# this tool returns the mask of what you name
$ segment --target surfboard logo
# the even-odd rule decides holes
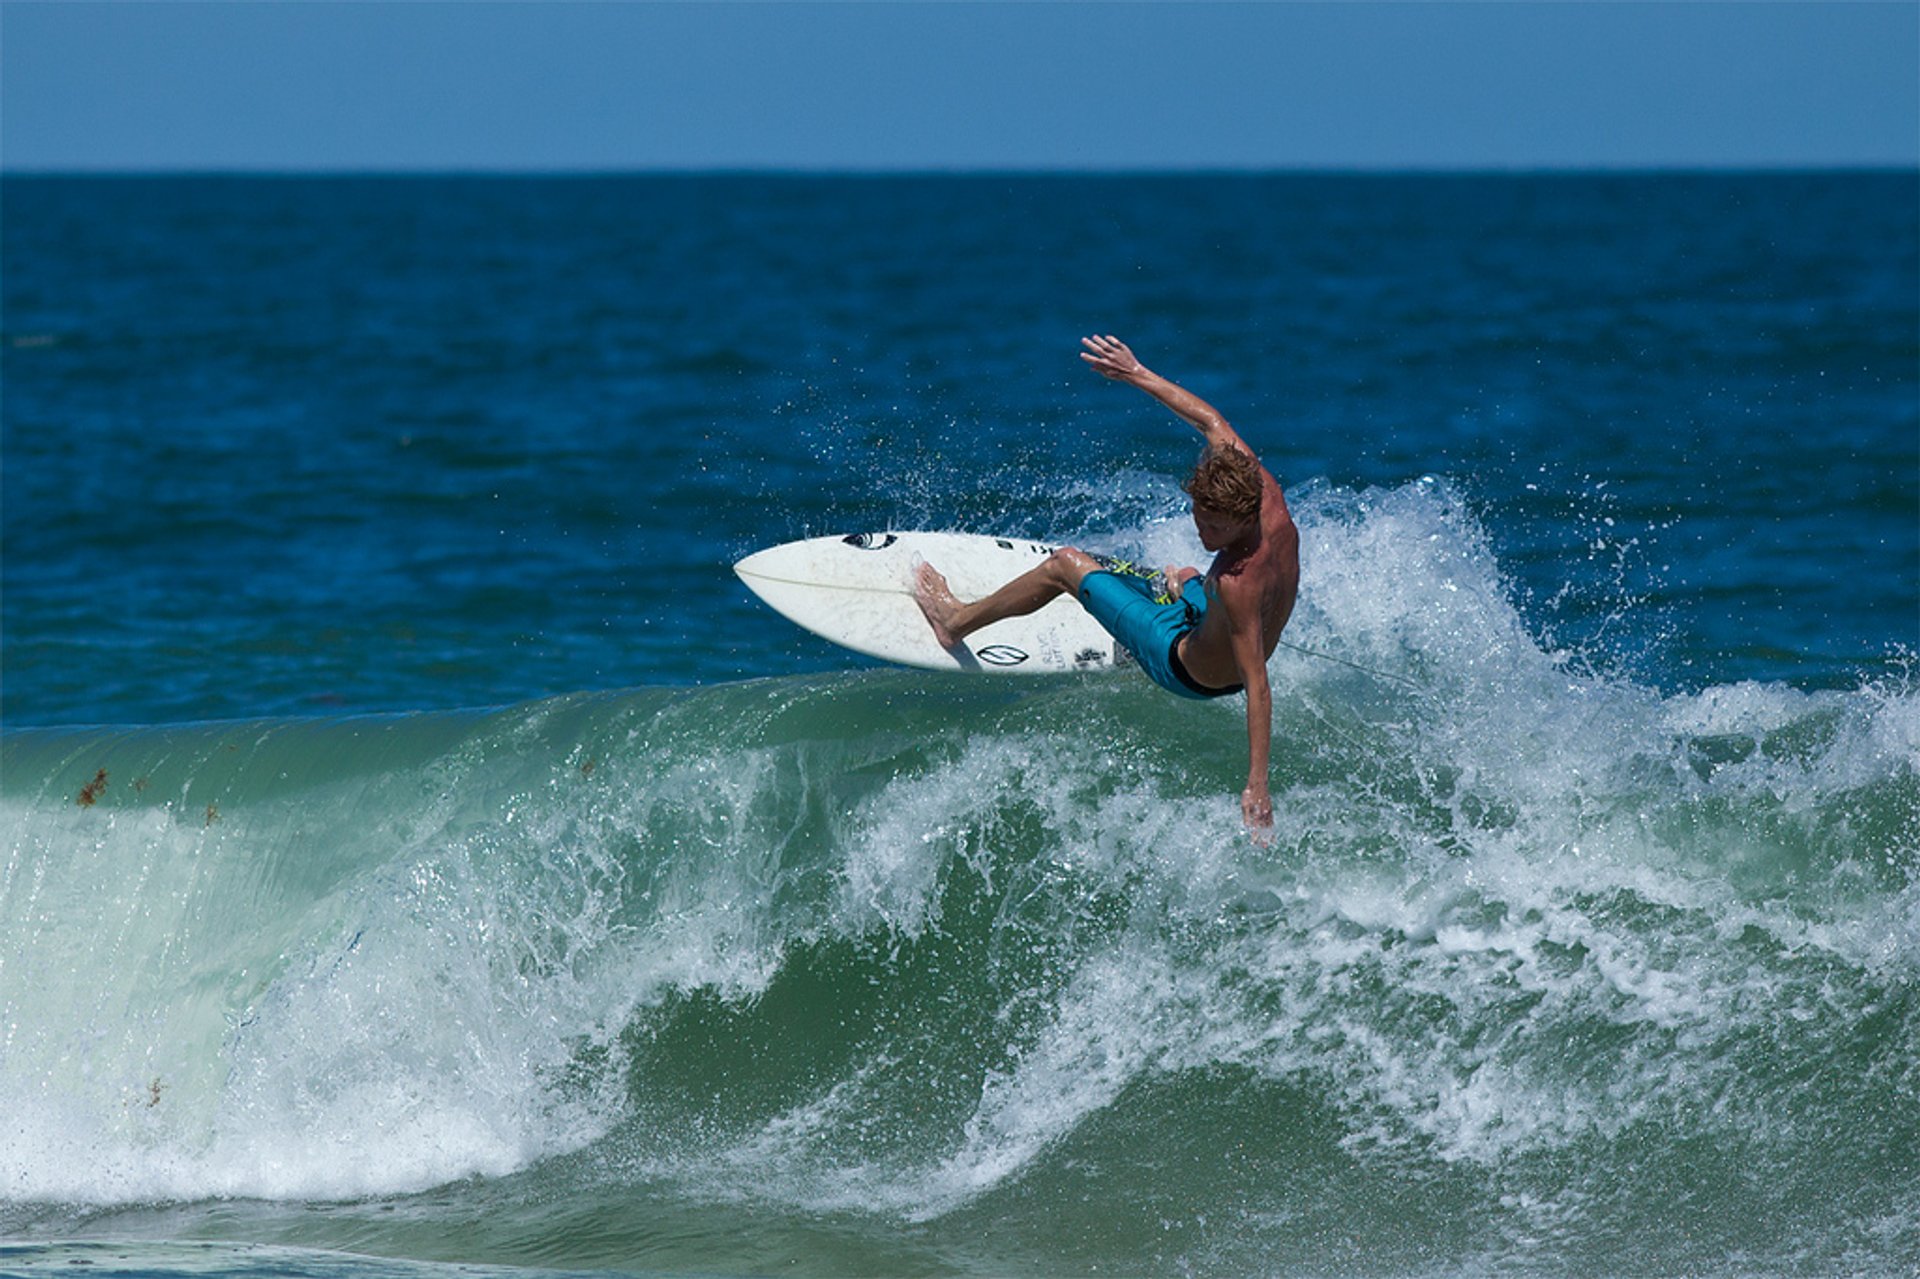
[[[1013,666],[1029,661],[1030,654],[1023,650],[1013,646],[1004,644],[993,644],[974,651],[974,655],[981,660],[994,665],[1003,666]]]
[[[884,549],[894,544],[897,540],[896,534],[890,533],[878,534],[866,533],[846,535],[842,540],[846,544],[860,549],[875,550]]]

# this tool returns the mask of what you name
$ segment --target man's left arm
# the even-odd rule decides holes
[[[1262,622],[1257,594],[1233,589],[1239,583],[1223,583],[1222,602],[1227,606],[1232,652],[1245,693],[1249,752],[1248,781],[1242,796],[1243,817],[1250,828],[1263,829],[1272,826],[1272,813],[1268,782],[1272,731],[1272,704],[1263,643]]]

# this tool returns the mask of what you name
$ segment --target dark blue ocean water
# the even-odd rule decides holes
[[[774,539],[886,524],[1008,529],[1041,537],[1119,538],[1178,505],[1171,483],[1193,451],[1176,424],[1083,371],[1073,356],[1082,331],[1112,331],[1220,405],[1292,484],[1355,490],[1437,476],[1473,509],[1520,609],[1544,637],[1668,688],[1753,678],[1846,687],[1917,639],[1915,184],[1910,174],[1825,176],[978,178],[293,179],[8,180],[5,195],[5,722],[143,722],[259,714],[471,706],[590,688],[690,684],[847,666],[845,656],[773,625],[725,571],[732,558]]]
[[[5,178],[0,203],[0,1271],[357,1274],[389,1266],[804,1274],[1909,1274],[1920,1257],[1920,692],[1920,183],[1912,173],[1419,176],[374,178]],[[1238,704],[1180,704],[1125,676],[1015,683],[890,671],[797,632],[748,596],[729,564],[776,540],[895,526],[997,531],[1186,563],[1200,556],[1177,489],[1195,443],[1179,422],[1076,360],[1090,331],[1109,332],[1222,409],[1286,483],[1303,536],[1302,600],[1274,676],[1276,839],[1247,842],[1233,800],[1246,749]]]

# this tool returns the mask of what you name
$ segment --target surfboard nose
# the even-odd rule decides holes
[[[743,579],[755,576],[766,576],[773,555],[780,548],[772,547],[754,552],[736,561],[732,566],[735,575]]]

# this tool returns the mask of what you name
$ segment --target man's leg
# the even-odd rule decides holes
[[[916,575],[915,597],[942,647],[952,648],[969,634],[1002,619],[1033,613],[1061,594],[1075,594],[1085,575],[1101,568],[1097,562],[1076,548],[1064,547],[1053,552],[1047,560],[976,602],[964,603],[954,597],[944,577],[929,564],[921,564]]]

